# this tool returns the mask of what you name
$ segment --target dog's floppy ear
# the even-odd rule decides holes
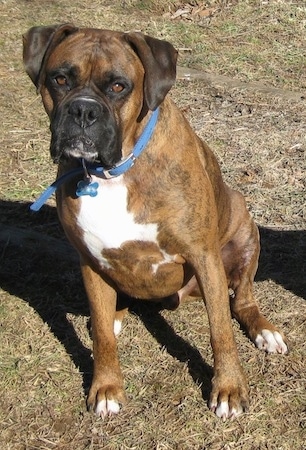
[[[23,59],[26,71],[35,85],[38,91],[39,91],[41,84],[41,79],[42,69],[52,50],[66,37],[77,30],[77,28],[71,24],[61,24],[63,25],[41,26],[33,27],[28,30],[26,34],[23,35]]]
[[[142,62],[145,71],[144,82],[144,95],[147,105],[150,110],[155,110],[163,100],[168,92],[174,84],[176,76],[176,64],[178,51],[169,42],[151,37],[138,32],[131,32],[123,34],[126,40],[132,47]]]

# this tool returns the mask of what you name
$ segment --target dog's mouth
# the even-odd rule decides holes
[[[63,160],[76,159],[81,159],[86,161],[90,163],[96,162],[100,162],[99,154],[96,148],[95,144],[91,138],[87,136],[79,136],[68,140],[63,144],[59,151],[56,152],[56,155],[53,155],[53,159],[54,163],[59,163]]]

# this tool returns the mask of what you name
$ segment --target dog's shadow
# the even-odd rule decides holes
[[[40,316],[63,346],[83,375],[83,385],[86,392],[90,384],[93,372],[91,353],[82,343],[72,324],[67,317],[68,312],[77,315],[90,315],[82,282],[76,253],[66,241],[57,219],[55,208],[46,206],[38,213],[30,213],[28,203],[0,201],[0,287],[5,291],[24,300],[37,311]],[[258,281],[270,278],[301,297],[306,298],[305,269],[305,231],[278,231],[261,228],[262,249],[257,276]],[[131,301],[131,309],[141,320],[160,345],[164,347],[173,357],[186,364],[193,380],[201,386],[203,397],[207,402],[211,386],[212,369],[203,359],[198,350],[185,340],[177,335],[160,313],[159,308],[154,304]]]

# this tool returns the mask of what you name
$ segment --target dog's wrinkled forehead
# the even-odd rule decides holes
[[[175,82],[176,70],[177,51],[169,42],[151,37],[138,32],[131,32],[125,33],[107,30],[102,30],[87,28],[78,28],[71,24],[32,27],[23,37],[23,58],[26,70],[32,81],[42,96],[45,107],[49,102],[47,93],[52,75],[59,77],[63,74],[63,79],[53,77],[61,83],[66,75],[66,69],[71,67],[72,81],[76,80],[77,87],[90,80],[97,80],[102,74],[115,72],[115,76],[120,75],[135,82],[139,92],[141,87],[144,101],[149,110],[155,110],[161,103]],[[55,73],[62,68],[64,69],[63,73]],[[68,88],[74,87],[74,83],[71,84]]]
[[[122,39],[122,34],[108,31],[92,30],[81,30],[69,36],[54,49],[47,62],[46,71],[51,72],[62,69],[66,71],[71,71],[72,75],[77,75],[79,82],[97,81],[106,74],[126,75],[132,78],[142,70],[142,65],[135,53],[127,42]]]

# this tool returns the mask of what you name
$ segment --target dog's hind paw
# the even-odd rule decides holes
[[[268,353],[274,353],[285,354],[288,352],[288,348],[281,335],[278,331],[271,331],[267,329],[263,329],[260,334],[258,334],[255,340],[255,343],[258,348],[267,352]]]
[[[120,334],[122,327],[122,321],[116,319],[114,322],[114,333],[116,337]]]

